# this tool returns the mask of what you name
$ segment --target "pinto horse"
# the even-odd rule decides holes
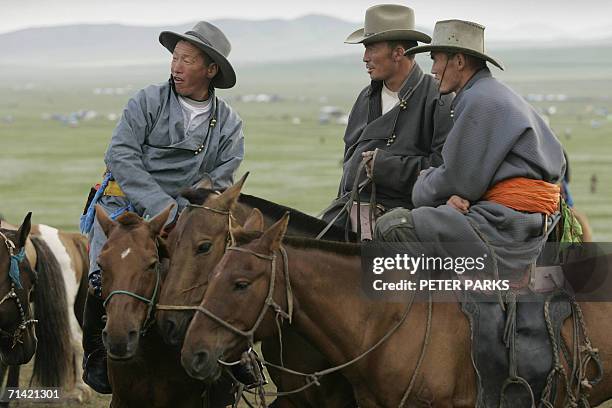
[[[108,238],[98,258],[98,263],[104,272],[102,285],[107,319],[102,336],[108,355],[108,373],[113,392],[111,407],[201,407],[203,403],[204,384],[189,377],[180,365],[178,351],[166,345],[156,331],[154,324],[154,310],[165,268],[162,264],[167,257],[166,248],[158,238],[172,208],[168,208],[148,222],[133,213],[126,213],[112,221],[101,206],[96,206],[96,218]],[[227,390],[228,403],[231,395]]]
[[[352,384],[360,407],[476,407],[476,376],[471,362],[469,325],[456,302],[426,302],[390,303],[368,299],[362,292],[361,245],[288,238],[283,241],[288,221],[286,216],[268,230],[243,241],[240,246],[230,247],[214,271],[198,313],[189,326],[181,353],[183,365],[190,374],[203,380],[214,380],[220,373],[219,359],[230,361],[240,357],[248,343],[245,335],[254,330],[254,340],[272,337],[277,330],[269,305],[273,304],[290,314],[288,299],[293,298],[293,316],[291,325],[316,346],[335,365],[354,361],[341,369]],[[611,303],[592,304],[581,304],[586,325],[591,328],[591,343],[599,349],[603,367],[612,365],[612,339],[607,328],[598,329],[598,323],[612,312]],[[612,396],[612,377],[608,376],[592,388],[588,399],[591,404],[601,403]],[[570,320],[563,326],[563,337],[572,345]],[[289,281],[293,291],[287,291]],[[284,250],[287,256],[279,256]]]
[[[171,253],[171,261],[160,296],[161,305],[176,305],[178,298],[181,305],[196,305],[200,303],[206,290],[209,275],[224,254],[229,235],[231,225],[246,223],[244,228],[262,228],[264,224],[270,224],[287,210],[291,211],[293,222],[289,224],[289,232],[298,235],[315,237],[326,225],[323,221],[257,197],[240,194],[246,176],[221,194],[214,192],[205,186],[183,193],[192,203],[181,214],[176,225],[168,237],[167,245]],[[323,379],[318,387],[313,387],[303,392],[288,395],[277,399],[273,406],[328,407],[341,408],[355,406],[352,388],[345,378],[338,374]],[[304,371],[316,371],[329,366],[328,361],[301,336],[288,327],[283,333],[284,362],[288,367]],[[180,347],[193,312],[170,310],[160,306],[156,317],[163,337],[170,344]],[[305,379],[299,376],[288,375],[269,367],[270,374],[279,391],[292,391],[305,386]],[[280,363],[280,349],[277,341],[262,342],[262,353],[272,361]],[[331,239],[344,240],[344,230],[334,227],[329,230],[328,235]],[[255,206],[262,207],[263,215],[257,210]]]
[[[43,375],[44,379],[39,375],[35,375],[34,379],[40,386],[54,384],[62,388],[65,398],[81,402],[88,400],[91,395],[91,390],[82,380],[82,323],[83,311],[87,288],[88,254],[86,237],[80,234],[62,231],[44,224],[33,224],[31,229],[26,248],[30,248],[29,252],[33,254],[33,260],[32,264],[36,264],[36,256],[37,252],[33,247],[33,242],[43,243],[45,248],[39,251],[47,253],[44,260],[49,263],[48,269],[55,271],[59,270],[63,282],[63,286],[56,285],[58,292],[42,292],[39,296],[62,296],[65,300],[61,306],[66,308],[66,313],[60,314],[67,317],[69,328],[64,331],[69,336],[64,335],[55,341],[47,342],[38,346],[42,355],[34,360],[49,358],[53,361],[41,363],[43,367],[50,367],[50,372]],[[3,220],[0,220],[2,228],[17,230],[17,227]],[[68,365],[66,369],[52,368],[65,363],[53,360],[60,357],[64,358]],[[41,325],[54,324],[48,318],[38,324]],[[42,264],[36,267],[37,270],[46,267]],[[40,329],[49,332],[54,328]]]
[[[31,235],[30,213],[18,229],[8,229],[0,228],[0,269],[7,272],[12,259],[18,260],[19,279],[2,273],[0,292],[3,300],[0,304],[2,325],[2,341],[0,341],[0,359],[2,363],[12,367],[8,386],[18,386],[18,370],[14,368],[29,361],[35,351],[33,374],[33,382],[41,386],[52,387],[65,387],[71,376],[70,368],[74,357],[71,352],[69,318],[70,312],[66,301],[67,297],[62,272],[56,258],[45,241],[39,237]],[[34,304],[34,315],[30,311],[30,303]],[[25,256],[21,259],[20,255],[23,248]],[[3,326],[8,322],[8,327]]]

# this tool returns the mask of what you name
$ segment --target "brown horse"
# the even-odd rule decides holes
[[[187,376],[180,364],[177,350],[173,350],[164,343],[154,328],[154,306],[160,289],[163,270],[162,263],[167,256],[165,248],[158,237],[170,213],[171,206],[147,223],[134,213],[125,213],[113,222],[99,205],[96,209],[96,216],[108,239],[99,256],[98,263],[103,271],[103,294],[105,302],[107,320],[102,336],[108,355],[109,378],[113,392],[111,407],[201,407],[204,384]]]
[[[68,319],[69,329],[65,330],[65,334],[56,340],[47,342],[39,345],[40,355],[35,361],[44,367],[51,367],[50,372],[43,375],[44,379],[37,375],[34,379],[38,385],[59,386],[63,388],[62,392],[65,398],[83,402],[91,396],[91,389],[82,382],[82,348],[81,344],[82,334],[81,330],[83,310],[87,287],[88,254],[87,249],[87,238],[80,234],[61,231],[44,224],[36,224],[31,226],[30,236],[27,241],[26,248],[32,265],[36,265],[36,260],[37,251],[34,247],[33,242],[39,243],[40,251],[46,253],[45,259],[48,265],[39,265],[34,269],[46,268],[53,271],[59,271],[59,275],[52,273],[53,278],[57,276],[63,280],[63,285],[53,285],[58,288],[56,293],[50,292],[34,293],[41,297],[56,296],[61,293],[65,300],[62,304],[67,310],[60,314]],[[2,228],[17,230],[17,227],[1,219]],[[38,325],[47,325],[52,321],[45,319]],[[38,329],[48,332],[53,331],[51,327],[43,329],[42,326]],[[53,361],[59,356],[67,362]],[[43,363],[41,359],[51,359]],[[57,369],[58,364],[65,368]]]
[[[288,208],[254,197],[239,194],[246,176],[220,195],[208,189],[198,189],[184,194],[193,205],[186,208],[180,216],[175,227],[168,237],[167,244],[172,255],[169,269],[160,295],[160,305],[175,305],[179,299],[181,305],[196,305],[200,303],[206,290],[209,274],[224,254],[229,234],[230,224],[246,224],[245,228],[261,228],[285,212]],[[313,387],[304,392],[277,399],[275,406],[345,407],[355,406],[352,387],[341,375],[337,374],[323,379],[320,387]],[[289,328],[283,331],[284,363],[289,367],[303,371],[316,371],[330,366],[328,361],[301,336]],[[185,311],[158,310],[157,318],[163,338],[170,344],[180,346],[193,313]],[[290,233],[315,237],[325,226],[324,222],[291,209],[293,222],[289,226]],[[269,367],[270,374],[279,391],[292,391],[305,385],[303,377],[283,374]],[[272,361],[280,363],[280,351],[277,340],[262,343],[263,354]],[[334,228],[330,230],[330,238],[344,239],[344,230]],[[262,206],[264,213],[263,217],[258,210],[253,210],[254,205]],[[248,222],[247,215],[255,211]]]
[[[48,387],[66,387],[66,378],[70,378],[71,352],[69,318],[69,312],[66,300],[67,296],[60,266],[51,250],[44,240],[35,236],[28,236],[31,227],[29,214],[18,230],[10,229],[0,229],[3,234],[0,256],[0,265],[8,271],[11,255],[8,248],[14,246],[13,255],[18,255],[23,247],[26,256],[19,264],[20,280],[25,290],[19,289],[16,282],[3,275],[1,287],[2,299],[8,299],[2,302],[0,319],[18,319],[12,323],[22,326],[23,330],[13,327],[8,329],[3,327],[3,337],[0,348],[0,360],[11,366],[29,361],[36,350],[32,381],[38,385]],[[10,290],[9,286],[13,287],[17,297],[5,296]],[[30,302],[34,305],[34,316],[29,312]],[[17,380],[17,371],[13,370],[12,380]],[[23,309],[23,314],[18,309]],[[32,290],[31,299],[29,294]]]
[[[198,313],[191,322],[181,352],[183,365],[191,374],[203,380],[214,379],[220,371],[218,359],[229,360],[239,358],[247,343],[246,339],[234,330],[248,331],[253,328],[262,310],[266,313],[255,333],[255,340],[270,337],[277,332],[273,316],[264,301],[274,278],[273,299],[283,310],[288,311],[287,273],[292,286],[294,302],[292,325],[318,347],[333,364],[341,364],[360,356],[396,325],[398,329],[375,350],[342,370],[353,385],[360,407],[398,407],[404,396],[408,396],[405,407],[474,407],[476,403],[476,383],[470,355],[470,332],[468,324],[457,303],[414,302],[404,322],[407,304],[369,300],[362,292],[360,246],[301,239],[285,239],[283,246],[287,253],[288,264],[278,255],[285,232],[288,219],[284,218],[255,239],[227,252],[214,271],[201,306],[217,318]],[[608,368],[612,363],[612,339],[607,328],[599,328],[597,321],[606,318],[612,310],[611,303],[582,305],[586,323],[591,330],[591,340],[599,348],[603,366]],[[601,403],[612,395],[612,377],[607,377],[592,389],[589,400],[592,404]],[[569,320],[564,327],[564,337],[571,343]],[[428,315],[432,318],[428,326]]]

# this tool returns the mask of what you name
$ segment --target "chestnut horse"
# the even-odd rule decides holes
[[[371,300],[364,296],[362,286],[361,246],[293,238],[283,241],[288,221],[284,218],[263,233],[239,246],[230,247],[213,272],[200,309],[189,326],[181,353],[182,364],[192,375],[203,380],[214,380],[220,373],[219,358],[229,362],[240,357],[248,343],[245,334],[254,329],[254,340],[271,337],[278,331],[268,305],[275,304],[290,314],[288,299],[293,298],[293,326],[322,351],[333,364],[342,364],[361,356],[395,327],[395,331],[375,349],[342,370],[353,386],[360,407],[476,407],[476,378],[471,359],[469,326],[457,303],[419,302],[404,304]],[[589,304],[581,304],[586,325],[590,328],[592,344],[599,348],[603,367],[612,365],[612,339],[607,328],[599,325],[612,311],[611,303]],[[612,376],[607,376],[592,388],[588,399],[591,404],[601,403],[612,396]],[[563,337],[571,344],[571,321],[567,320],[563,330]],[[286,251],[287,257],[279,256],[279,251]],[[267,292],[273,301],[265,301]],[[292,292],[286,289],[291,282]]]
[[[111,407],[203,407],[202,395],[205,390],[204,384],[189,377],[180,365],[178,351],[166,345],[156,331],[154,324],[154,309],[164,271],[162,264],[167,256],[163,243],[158,238],[172,207],[168,208],[148,222],[133,213],[126,213],[112,221],[101,206],[96,206],[96,218],[108,238],[98,258],[98,263],[102,269],[103,289],[107,320],[102,336],[108,355],[108,373],[113,392]],[[231,395],[228,390],[226,405],[230,403]]]
[[[160,298],[160,305],[176,305],[178,298],[181,305],[198,305],[205,294],[209,274],[222,257],[229,237],[229,225],[247,223],[246,228],[262,227],[264,222],[269,225],[286,211],[291,211],[293,221],[288,228],[292,234],[315,237],[326,225],[323,221],[299,212],[256,197],[240,194],[245,177],[220,195],[209,189],[201,188],[183,193],[192,203],[181,214],[167,241],[171,254],[171,260]],[[319,387],[312,387],[305,391],[277,399],[273,406],[328,407],[355,407],[352,386],[339,373],[323,378]],[[316,349],[290,328],[283,330],[283,364],[299,371],[315,371],[328,367],[329,363]],[[160,306],[156,318],[165,341],[180,347],[193,313],[189,311],[172,311]],[[303,387],[306,382],[303,377],[284,374],[269,367],[270,374],[279,391],[291,391]],[[273,362],[280,363],[280,349],[277,341],[262,342],[262,353]],[[344,230],[334,227],[328,231],[328,238],[340,240],[345,238]],[[257,209],[250,223],[246,219],[256,205],[262,207],[264,216]]]
[[[18,280],[16,273],[11,277],[3,272],[0,287],[1,311],[0,316],[2,332],[0,344],[0,359],[3,364],[11,366],[10,386],[18,386],[18,371],[15,367],[29,361],[35,351],[33,374],[33,383],[47,387],[63,387],[70,376],[72,360],[70,337],[69,314],[66,291],[60,266],[51,250],[44,240],[36,236],[29,236],[31,228],[29,213],[19,229],[0,229],[0,267],[2,271],[9,271],[12,258],[18,262]],[[34,304],[34,315],[30,311],[30,303]]]

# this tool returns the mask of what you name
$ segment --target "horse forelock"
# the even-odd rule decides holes
[[[203,205],[206,201],[211,195],[217,195],[217,192],[213,190],[202,188],[196,189],[185,189],[180,192],[180,195],[188,200],[190,204],[197,205]]]
[[[140,217],[136,214],[132,212],[125,212],[116,219],[117,222],[121,225],[128,228],[133,227],[135,227],[144,223],[145,221]]]

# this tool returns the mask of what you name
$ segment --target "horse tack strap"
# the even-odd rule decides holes
[[[283,312],[278,305],[274,303],[269,305],[274,307],[276,312],[284,316],[291,324],[293,313],[293,303],[294,305],[293,293],[289,275],[288,258],[286,250],[281,245],[280,250],[283,260],[283,271],[285,282],[287,297],[287,313]],[[258,253],[245,248],[239,247],[231,246],[226,249],[241,252],[248,253],[261,259],[275,261],[275,255],[270,255],[270,256]]]
[[[23,289],[20,279],[20,275],[19,264],[24,260],[25,256],[25,247],[23,247],[15,254],[16,245],[4,234],[0,231],[0,237],[3,238],[9,254],[10,258],[10,263],[8,275],[12,282],[12,283],[16,285],[17,289]]]
[[[186,207],[203,209],[215,213],[228,216],[228,231],[229,237],[228,241],[229,241],[231,246],[235,245],[235,241],[232,232],[232,220],[236,221],[235,218],[231,212],[232,211],[219,209],[202,205],[193,204],[189,203]],[[216,194],[219,195],[219,193]]]
[[[158,261],[155,266],[156,276],[156,281],[153,293],[150,299],[127,290],[116,290],[111,292],[103,302],[105,309],[112,297],[120,294],[129,296],[141,301],[148,305],[146,318],[141,331],[141,335],[145,335],[151,325],[153,324],[155,311],[161,283],[161,271],[160,262]]]
[[[224,215],[228,215],[231,216],[231,211],[219,209],[214,208],[202,205],[192,204],[188,204],[187,207],[192,208],[198,208],[203,209],[220,214]]]
[[[274,302],[273,297],[275,285],[276,269],[276,254],[269,255],[261,254],[245,248],[239,247],[231,246],[226,249],[250,254],[261,259],[266,260],[271,262],[271,277],[267,295],[259,315],[251,329],[247,331],[239,329],[213,313],[207,309],[201,306],[161,305],[155,306],[159,310],[172,310],[174,311],[187,310],[199,312],[213,320],[230,331],[247,338],[252,345],[254,338],[254,333],[259,327],[269,307],[271,307],[278,313],[291,320],[291,314],[283,312],[279,305]],[[291,290],[288,289],[287,293],[288,299],[288,304],[291,308],[290,313],[292,313],[293,303]],[[288,269],[288,262],[284,264],[285,278],[289,278]],[[281,253],[284,253],[285,249],[281,247]],[[287,259],[285,253],[283,259]],[[291,285],[285,285],[289,288]]]

